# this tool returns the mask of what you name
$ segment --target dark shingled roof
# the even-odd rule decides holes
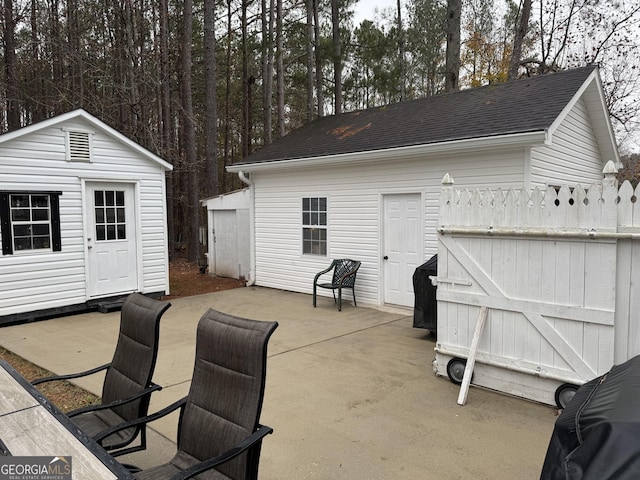
[[[590,66],[582,68],[512,81],[358,111],[319,118],[264,147],[240,161],[236,165],[315,157],[377,150],[502,135],[542,131],[550,127],[597,66]]]

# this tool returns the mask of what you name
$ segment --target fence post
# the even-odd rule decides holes
[[[613,161],[608,161],[603,170],[603,174],[604,176],[602,197],[604,201],[602,209],[602,226],[615,229],[617,230],[618,225],[617,212],[618,187],[617,176],[618,171]]]
[[[449,173],[446,173],[441,182],[443,186],[441,190],[440,200],[439,221],[439,226],[447,225],[452,223],[453,212],[456,206],[454,204],[454,189],[453,191],[454,180],[450,177]]]

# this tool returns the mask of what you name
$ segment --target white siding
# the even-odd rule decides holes
[[[581,98],[572,109],[558,128],[553,132],[551,145],[533,148],[531,154],[531,185],[543,185],[548,184],[556,186],[567,183],[580,183],[584,185],[588,185],[601,179],[602,171],[604,165],[585,103]]]
[[[58,252],[35,252],[0,255],[0,316],[83,303],[87,299],[85,277],[85,251],[82,196],[82,180],[109,180],[138,183],[137,233],[142,250],[138,254],[142,268],[140,284],[142,293],[168,291],[168,277],[164,173],[162,167],[112,137],[77,118],[67,122],[32,132],[0,144],[0,190],[33,190],[61,191],[60,210],[62,250]],[[65,161],[65,133],[61,127],[94,131],[93,144],[93,163]]]
[[[356,297],[359,302],[377,305],[382,302],[380,275],[381,245],[383,232],[382,195],[396,193],[422,193],[425,201],[424,210],[426,216],[423,255],[425,261],[436,253],[436,232],[439,193],[443,176],[449,172],[455,177],[458,186],[523,187],[523,150],[513,150],[453,156],[442,156],[413,160],[392,159],[387,162],[328,168],[277,170],[270,172],[254,172],[252,176],[255,186],[256,285],[306,293],[311,293],[314,274],[328,266],[332,259],[347,257],[362,261],[356,284]],[[301,198],[315,196],[328,198],[328,252],[326,256],[302,255]]]

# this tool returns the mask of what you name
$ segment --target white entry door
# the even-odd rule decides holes
[[[214,212],[214,230],[215,270],[215,274],[219,276],[238,279],[239,275],[237,244],[238,244],[237,225],[236,210],[218,210]]]
[[[410,307],[414,305],[413,276],[416,267],[423,261],[423,247],[421,195],[417,194],[384,195],[384,237],[383,254],[384,298],[385,303]]]
[[[88,292],[90,297],[108,296],[135,291],[138,287],[137,272],[137,263],[134,185],[130,184],[108,183],[87,183],[86,189],[87,197],[86,202],[88,225],[87,230],[86,247],[88,251]]]

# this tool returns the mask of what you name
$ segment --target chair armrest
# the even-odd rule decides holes
[[[105,370],[112,364],[108,363],[109,364],[102,365],[89,370],[77,373],[62,375],[52,376],[39,379],[32,381],[31,384],[35,386],[39,384],[52,381],[65,380],[83,377]]]
[[[105,438],[119,431],[143,424],[146,424],[161,418],[171,413],[179,408],[184,408],[186,403],[187,397],[183,397],[183,398],[164,408],[155,413],[126,422],[120,424],[104,431],[92,438],[99,443]]]
[[[189,479],[216,466],[224,463],[234,458],[247,450],[263,439],[267,435],[274,431],[271,427],[259,425],[258,429],[234,447],[223,453],[217,456],[194,465],[171,477],[171,480],[184,480]]]
[[[161,386],[154,383],[154,384],[125,399],[116,400],[112,402],[104,404],[92,405],[76,409],[66,414],[69,417],[73,417],[84,413],[112,408],[129,403],[143,397],[150,395],[152,392],[162,390]]]
[[[316,274],[314,278],[314,284],[317,283],[318,278],[324,274],[328,272],[333,268],[333,263],[332,266],[327,269],[324,270]]]

